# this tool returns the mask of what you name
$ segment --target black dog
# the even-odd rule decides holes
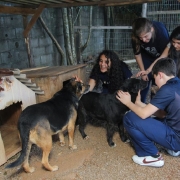
[[[125,136],[123,124],[123,120],[122,120],[124,115],[129,109],[116,98],[116,93],[112,94],[101,94],[93,92],[89,92],[89,93],[83,95],[79,102],[78,113],[78,118],[77,123],[79,126],[79,130],[83,138],[86,139],[88,138],[84,131],[86,125],[89,123],[95,126],[100,126],[106,128],[107,132],[107,141],[110,147],[111,146],[116,146],[116,144],[112,141],[113,135],[116,131],[119,131],[120,137],[123,142],[127,140],[127,137]],[[138,79],[132,78],[126,80],[120,89],[131,94],[131,99],[134,103],[135,102],[138,92],[138,91],[143,89],[148,86],[147,85],[147,81],[145,81]]]
[[[33,172],[34,168],[29,166],[28,159],[32,144],[35,144],[42,149],[43,152],[42,163],[45,168],[50,171],[54,171],[58,170],[58,166],[51,166],[48,161],[48,157],[52,147],[52,135],[59,133],[59,137],[61,146],[65,146],[63,131],[67,129],[69,136],[69,149],[76,149],[77,147],[73,143],[75,123],[77,116],[78,100],[86,90],[86,87],[80,82],[78,82],[73,78],[58,92],[49,100],[45,102],[29,106],[21,114],[18,123],[18,128],[22,144],[22,149],[21,154],[18,159],[14,162],[6,166],[6,168],[11,168],[23,164],[23,167],[26,172]],[[87,88],[89,89],[89,85]]]

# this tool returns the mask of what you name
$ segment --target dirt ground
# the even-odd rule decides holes
[[[26,173],[19,167],[12,169],[4,169],[5,165],[6,165],[13,161],[17,158],[19,154],[16,155],[10,159],[9,159],[7,163],[0,167],[0,179],[4,180],[8,179],[17,180],[81,180],[173,180],[180,179],[180,164],[179,157],[172,157],[163,152],[162,153],[165,160],[165,164],[162,168],[158,168],[146,167],[138,165],[133,162],[131,158],[134,154],[133,148],[131,147],[129,143],[122,143],[117,132],[114,136],[114,141],[117,146],[113,148],[109,147],[106,140],[106,134],[105,129],[99,127],[95,127],[88,125],[86,129],[86,132],[90,138],[87,140],[83,140],[77,128],[75,132],[75,143],[79,149],[75,150],[69,150],[67,145],[63,147],[60,146],[58,140],[54,140],[52,151],[49,158],[51,165],[59,165],[59,170],[52,172],[47,171],[42,167],[41,160],[42,154],[41,150],[34,145],[31,152],[30,157],[30,165],[35,167],[35,172],[31,173]],[[66,142],[68,142],[68,136],[65,137]]]

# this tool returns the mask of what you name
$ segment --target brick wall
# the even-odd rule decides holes
[[[28,58],[27,49],[23,35],[24,28],[23,21],[23,16],[19,15],[1,14],[0,15],[0,68],[16,68],[20,69],[29,68],[29,62]],[[29,33],[29,40],[31,56],[31,59],[35,67],[46,66],[56,66],[61,64],[61,58],[60,54],[49,36],[44,29],[38,20],[34,25]],[[64,44],[63,25],[61,8],[48,8],[43,10],[41,16],[49,30],[54,36],[65,53]],[[93,31],[91,35],[92,39],[88,45],[85,55],[89,55],[93,47],[99,46],[103,50],[103,38],[99,39],[101,32],[97,31]],[[103,7],[93,7],[93,26],[100,25],[104,25],[103,12]],[[89,7],[82,7],[82,25],[86,26],[89,25]],[[83,32],[83,44],[85,43],[89,32]],[[0,5],[12,6],[10,3],[2,3],[1,1]],[[77,13],[74,8],[74,14],[73,18],[76,19]],[[28,16],[28,23],[30,20],[32,16]]]
[[[0,14],[0,68],[16,68],[23,69],[29,67],[29,63],[28,58],[27,49],[23,35],[24,28],[23,23],[23,17],[20,15]],[[37,21],[29,33],[31,57],[35,67],[44,66],[55,66],[60,64],[61,60],[60,54],[57,51],[55,46],[48,34],[45,31],[39,21]],[[57,9],[45,9],[41,15],[41,16],[51,32],[59,42],[59,43],[64,50],[63,37],[62,18],[61,9],[55,8]],[[30,15],[27,20],[30,21],[31,17]],[[0,3],[3,5],[5,4]]]

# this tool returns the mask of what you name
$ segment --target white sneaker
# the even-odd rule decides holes
[[[139,157],[136,155],[135,154],[132,158],[134,162],[140,165],[147,166],[158,167],[162,167],[164,164],[164,160],[162,156],[160,155],[159,157],[155,158],[151,156]]]
[[[180,151],[175,152],[175,151],[167,149],[166,149],[169,155],[170,154],[172,156],[176,157],[180,155]]]

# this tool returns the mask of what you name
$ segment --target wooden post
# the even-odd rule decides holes
[[[1,131],[0,134],[0,157],[1,155],[0,161],[0,165],[4,164],[7,160],[6,161],[6,156],[5,152],[4,145],[1,135]]]
[[[36,12],[31,19],[29,23],[28,23],[26,28],[23,33],[24,37],[27,37],[29,32],[35,23],[36,21],[39,17],[43,10],[44,10],[45,6],[44,4],[40,4],[40,5],[36,11]]]
[[[29,40],[29,33],[26,38],[25,36],[25,41],[28,57],[28,65],[30,68],[34,67],[34,62],[31,55],[31,52]],[[27,20],[27,16],[23,16],[23,24],[25,29],[27,25],[28,24]]]

